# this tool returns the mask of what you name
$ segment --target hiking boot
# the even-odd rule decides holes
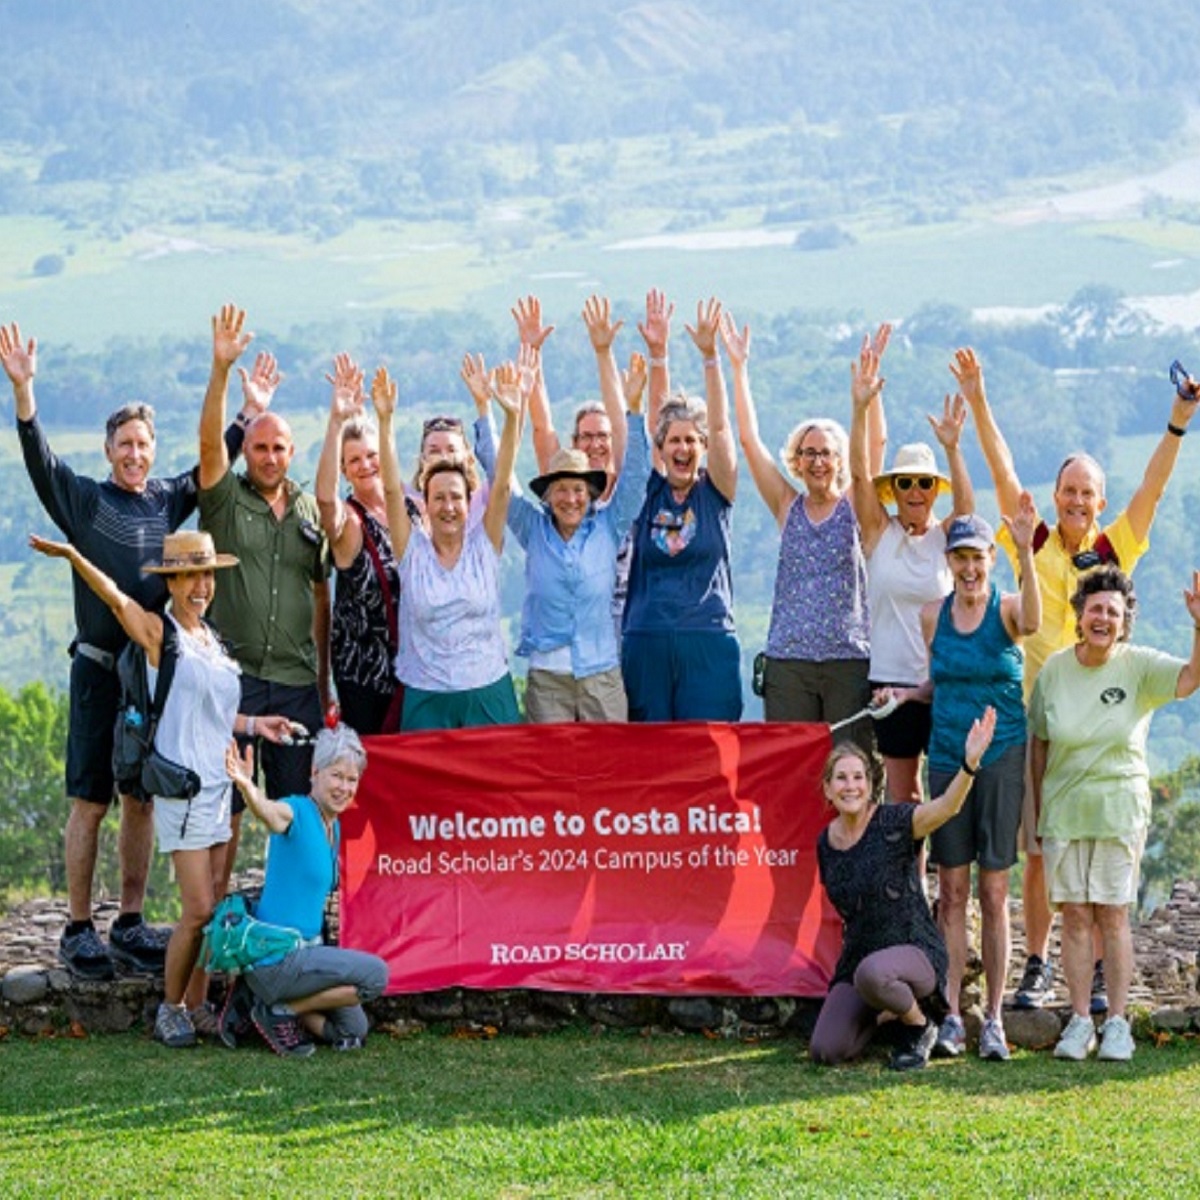
[[[1136,1048],[1129,1023],[1123,1016],[1112,1016],[1101,1026],[1101,1040],[1098,1056],[1099,1061],[1130,1061]]]
[[[1108,1012],[1108,1004],[1103,959],[1095,963],[1091,989],[1089,1010],[1092,1015],[1101,1015]]]
[[[251,1017],[253,997],[243,979],[239,976],[229,982],[224,1003],[219,1016],[218,1037],[224,1046],[231,1050],[237,1048],[239,1039],[248,1036],[254,1027]]]
[[[1017,1009],[1037,1009],[1054,999],[1053,982],[1053,967],[1049,960],[1043,961],[1038,955],[1029,955],[1020,983],[1014,996],[1013,1007]]]
[[[211,1002],[205,1001],[198,1006],[188,1010],[188,1016],[197,1034],[206,1040],[217,1040],[220,1034],[220,1016]]]
[[[1079,1061],[1083,1061],[1095,1049],[1097,1041],[1094,1021],[1089,1017],[1073,1013],[1070,1021],[1063,1032],[1053,1052],[1054,1057]]]
[[[113,962],[106,947],[94,928],[89,924],[77,933],[69,935],[64,931],[60,939],[58,957],[74,977],[84,980],[106,981],[113,979],[115,974]]]
[[[999,1018],[988,1018],[984,1022],[980,1032],[979,1047],[979,1052],[981,1059],[993,1061],[1008,1061],[1010,1054],[1003,1026]]]
[[[934,1046],[938,1039],[939,1032],[937,1023],[927,1019],[923,1026],[902,1025],[898,1032],[897,1043],[888,1066],[893,1070],[903,1071],[924,1069],[927,1065]]]
[[[154,1029],[154,1038],[169,1048],[183,1048],[195,1046],[197,1042],[196,1032],[188,1013],[182,1005],[176,1006],[162,1001],[157,1011]]]
[[[146,974],[162,974],[165,966],[166,945],[172,931],[152,927],[140,920],[133,924],[122,927],[112,926],[109,931],[109,946],[112,959],[121,966],[134,972]]]
[[[966,1046],[966,1033],[964,1024],[959,1016],[950,1013],[943,1021],[937,1033],[934,1048],[934,1052],[940,1057],[956,1058],[964,1053]]]
[[[316,1048],[303,1029],[295,1013],[278,1013],[259,999],[255,999],[251,1011],[253,1023],[271,1048],[282,1057],[307,1057],[312,1055]]]

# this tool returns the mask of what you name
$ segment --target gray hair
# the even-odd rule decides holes
[[[693,424],[706,446],[708,442],[707,409],[703,401],[680,393],[667,400],[660,410],[654,437],[654,441],[659,450],[663,448],[670,425],[676,422],[688,422]]]
[[[850,478],[848,463],[848,436],[843,426],[836,421],[828,418],[818,417],[803,421],[793,428],[780,451],[780,458],[789,474],[796,478],[802,477],[798,467],[799,456],[804,440],[810,432],[821,431],[833,444],[838,458],[836,483],[839,490],[843,491],[849,486]]]
[[[1061,464],[1056,475],[1055,484],[1055,492],[1060,487],[1062,475],[1068,467],[1078,462],[1090,468],[1097,476],[1099,483],[1099,491],[1101,496],[1105,496],[1106,486],[1106,478],[1104,470],[1093,456],[1084,452],[1077,452],[1069,455]]]
[[[321,728],[315,739],[312,765],[314,771],[325,769],[344,759],[353,762],[361,772],[367,766],[367,756],[357,733],[349,726],[339,722],[334,728]]]
[[[608,414],[603,404],[597,401],[588,401],[581,404],[574,413],[573,437],[577,438],[579,433],[579,427],[582,420],[589,415],[598,415],[608,419]]]
[[[105,431],[105,443],[111,446],[119,428],[130,421],[139,420],[147,425],[152,440],[155,440],[155,409],[145,402],[130,402],[120,407],[107,417]]]

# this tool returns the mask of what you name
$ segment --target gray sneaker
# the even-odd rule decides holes
[[[140,973],[161,974],[165,966],[166,945],[171,931],[151,927],[141,920],[134,924],[121,928],[114,925],[109,931],[109,946],[112,959],[124,968]]]
[[[162,1001],[157,1011],[154,1030],[154,1038],[169,1048],[182,1048],[195,1046],[197,1042],[196,1031],[186,1010],[181,1006],[175,1006]]]
[[[251,1011],[251,1016],[254,1024],[273,1051],[284,1057],[309,1057],[315,1052],[316,1046],[309,1038],[295,1014],[291,1013],[278,1013],[259,999],[255,999]]]
[[[1101,1038],[1098,1059],[1105,1061],[1130,1061],[1136,1048],[1129,1023],[1123,1016],[1112,1016],[1105,1021],[1101,1028]]]
[[[1043,961],[1039,956],[1030,955],[1014,997],[1013,1007],[1017,1009],[1038,1009],[1054,1000],[1053,979],[1053,967],[1049,961]]]
[[[1090,1016],[1082,1016],[1077,1013],[1073,1013],[1054,1050],[1054,1057],[1079,1061],[1084,1061],[1096,1046],[1097,1040],[1094,1022]]]
[[[943,1020],[939,1029],[934,1049],[934,1053],[939,1056],[956,1058],[964,1053],[966,1046],[966,1033],[964,1025],[959,1016],[951,1014]]]
[[[1003,1026],[999,1018],[988,1018],[984,1022],[981,1030],[979,1044],[979,1052],[981,1059],[995,1061],[1006,1061],[1010,1058],[1010,1054]]]
[[[89,925],[77,933],[69,935],[64,931],[59,943],[58,957],[74,977],[84,980],[105,981],[113,979],[115,974],[113,962],[106,947],[93,927]]]

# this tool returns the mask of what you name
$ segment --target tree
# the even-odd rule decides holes
[[[1152,781],[1152,815],[1142,862],[1138,901],[1140,910],[1144,911],[1168,895],[1175,880],[1200,878],[1200,790],[1200,756],[1191,756],[1175,770]]]

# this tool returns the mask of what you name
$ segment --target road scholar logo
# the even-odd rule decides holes
[[[552,964],[562,962],[642,963],[667,961],[682,962],[686,960],[687,942],[635,943],[590,942],[584,943],[549,944],[492,943],[490,965]]]

